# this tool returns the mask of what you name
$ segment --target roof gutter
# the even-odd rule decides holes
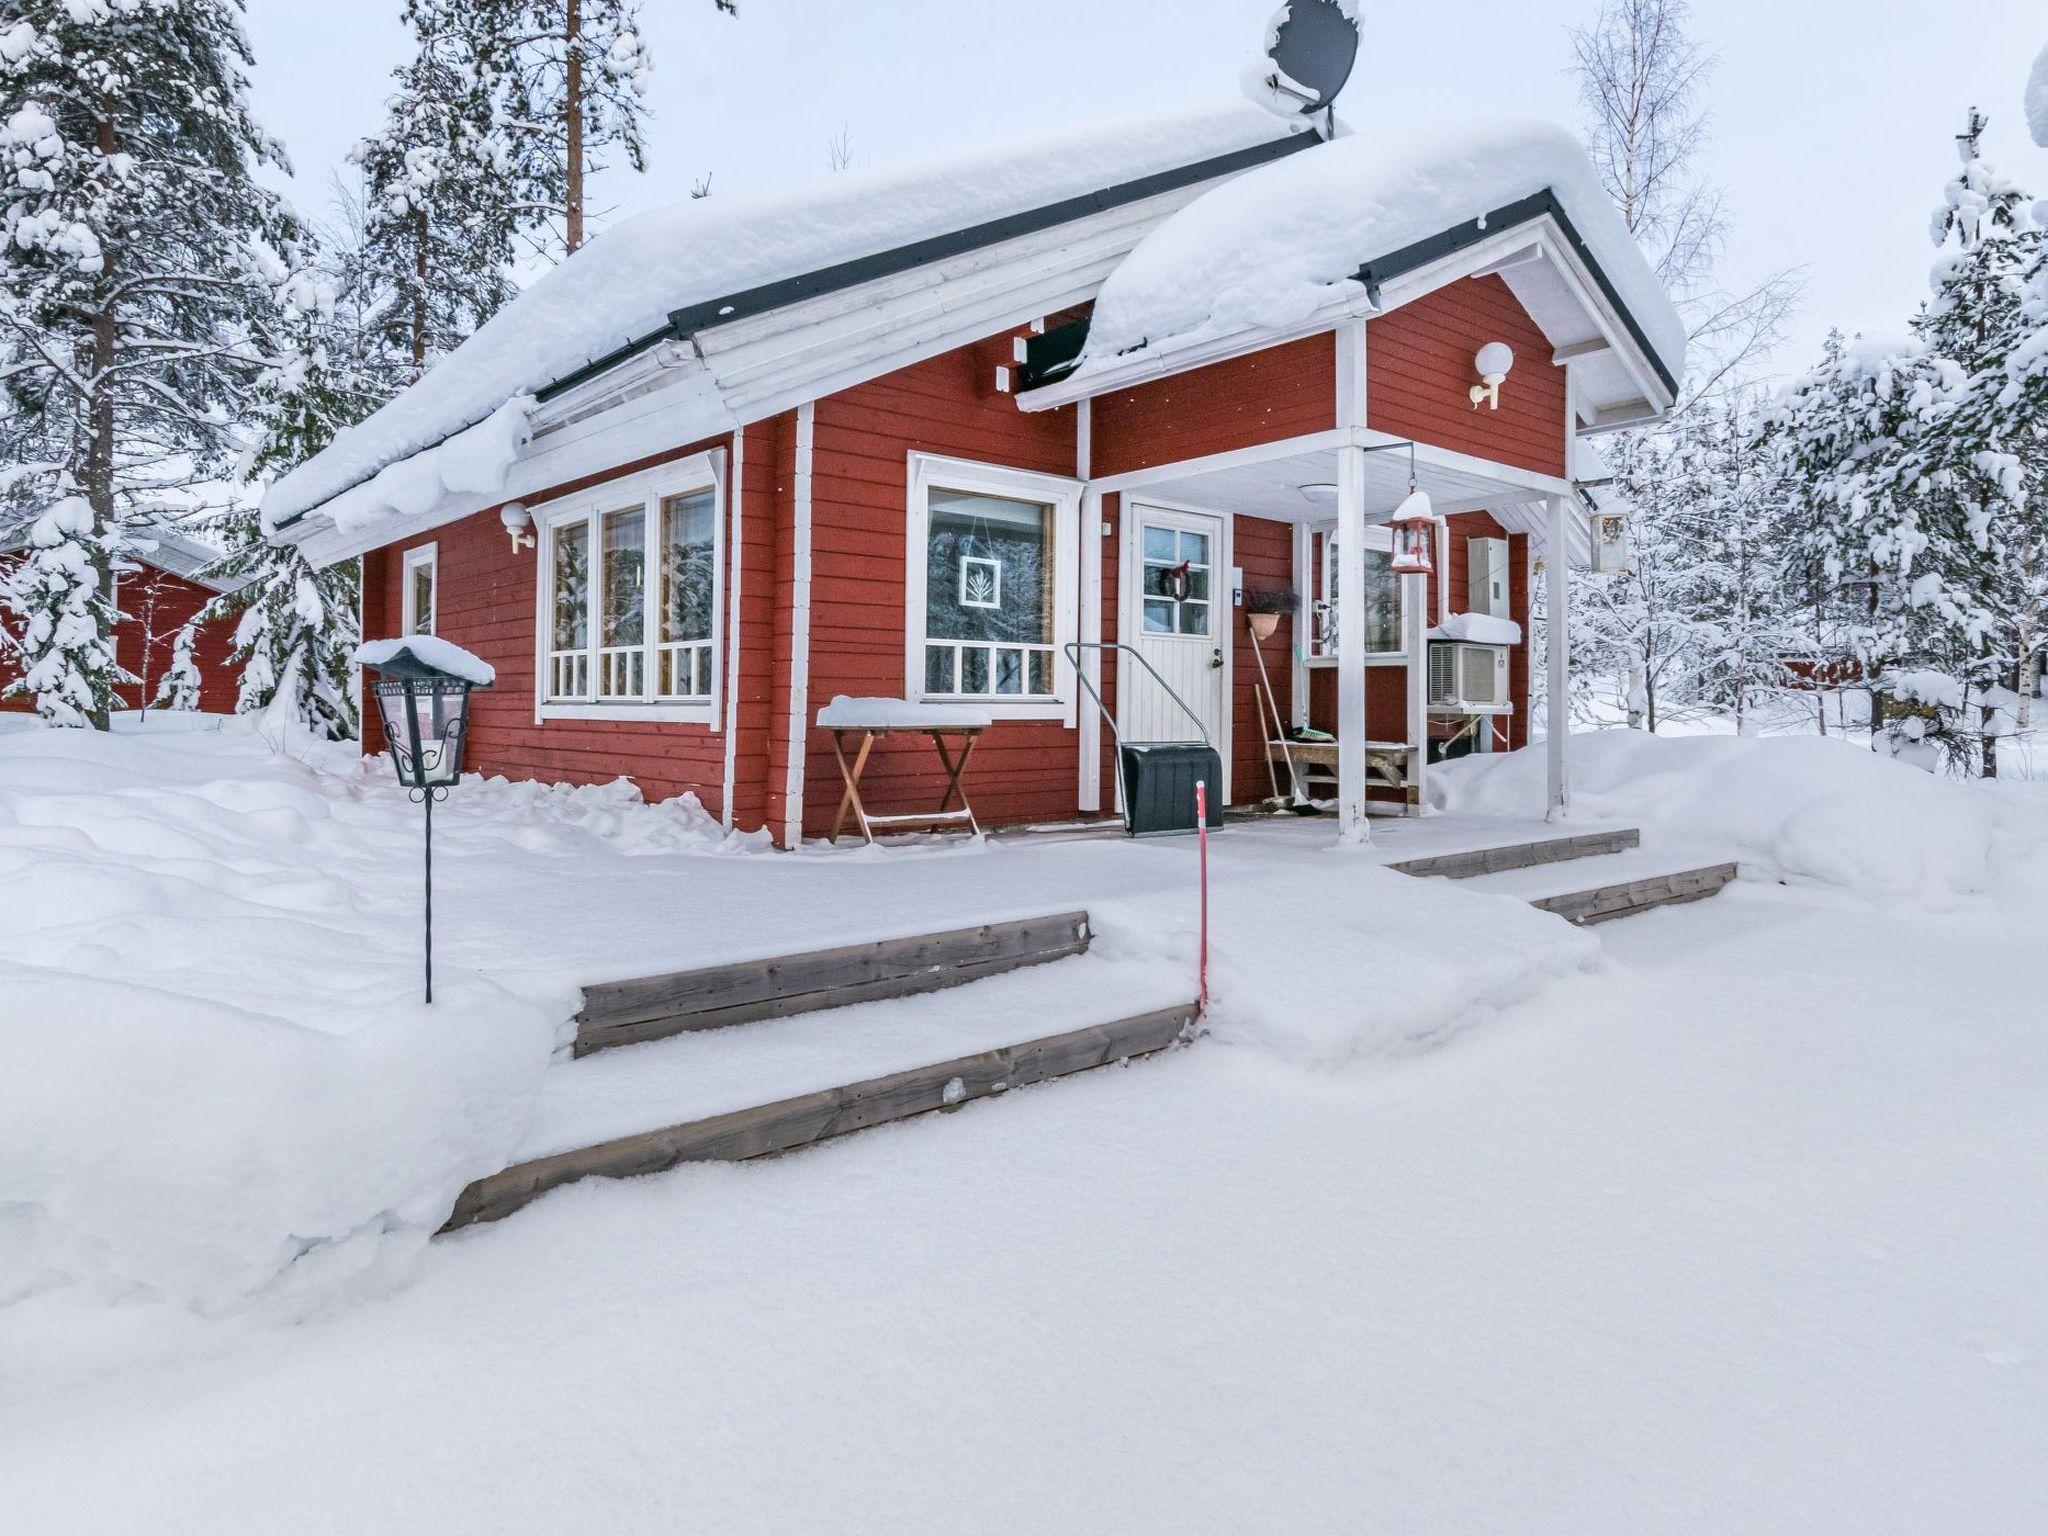
[[[1325,142],[1317,133],[1303,132],[1004,217],[672,311],[663,327],[636,338],[533,391],[537,401],[543,404],[665,342],[689,342],[700,332],[868,283],[1210,180],[1255,168]],[[275,532],[292,526],[331,501],[376,477],[388,464],[367,473],[315,504],[278,521]],[[427,452],[478,423],[472,421],[415,450],[408,458]]]

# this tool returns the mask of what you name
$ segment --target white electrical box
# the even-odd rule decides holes
[[[1468,582],[1467,611],[1505,619],[1510,617],[1509,576],[1509,544],[1505,538],[1473,537],[1467,539]]]

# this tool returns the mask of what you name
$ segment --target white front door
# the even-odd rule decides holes
[[[1122,635],[1195,713],[1224,760],[1227,793],[1229,750],[1226,692],[1231,593],[1227,531],[1223,517],[1137,504],[1132,508],[1123,577]],[[1135,665],[1123,668],[1119,688],[1119,727],[1126,741],[1192,741],[1198,734],[1194,724],[1153,676]]]

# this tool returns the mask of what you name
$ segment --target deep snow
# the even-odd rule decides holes
[[[1087,907],[1098,931],[1091,957],[958,1004],[987,1016],[956,1032],[942,1007],[863,1029],[855,1055],[806,1048],[805,1026],[762,1028],[715,1066],[693,1069],[687,1041],[603,1109],[614,1134],[675,1122],[665,1082],[685,1082],[684,1109],[712,1091],[779,1097],[960,1054],[943,1044],[1013,1023],[1015,1042],[1190,999],[1195,992],[1195,869],[1186,843],[959,844],[773,856],[760,838],[729,837],[690,800],[646,807],[627,783],[576,789],[467,780],[436,814],[436,1004],[420,1003],[420,818],[381,759],[299,741],[280,754],[246,720],[194,731],[190,717],[152,716],[149,728],[110,735],[28,728],[0,741],[0,1128],[0,1301],[59,1284],[105,1299],[152,1295],[213,1313],[244,1306],[322,1307],[401,1281],[462,1186],[558,1131],[557,1058],[586,983]],[[1403,877],[1329,848],[1329,827],[1294,823],[1217,837],[1213,1030],[1312,1069],[1429,1046],[1595,959],[1592,940],[1517,902]],[[1454,929],[1468,947],[1450,952],[1430,937]],[[575,1124],[587,1124],[588,1095],[572,1095]]]
[[[0,1479],[19,1530],[164,1535],[287,1526],[311,1536],[677,1532],[1402,1532],[1409,1536],[2024,1532],[2048,1503],[2048,1320],[2038,1296],[2048,1252],[2048,1041],[2040,1028],[2038,941],[2048,893],[2037,876],[1939,913],[1861,901],[1829,887],[1760,885],[1604,930],[1616,966],[1572,981],[1429,1057],[1307,1075],[1261,1052],[1214,1045],[880,1130],[792,1158],[561,1191],[509,1222],[435,1245],[415,1287],[342,1316],[290,1329],[137,1307],[109,1317],[54,1294],[0,1313]]]

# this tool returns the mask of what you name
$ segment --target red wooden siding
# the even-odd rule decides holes
[[[1500,278],[1465,279],[1368,323],[1368,423],[1376,429],[1548,475],[1563,476],[1566,438],[1565,371],[1552,363],[1552,346]],[[1467,391],[1479,381],[1472,365],[1479,348],[1491,341],[1505,341],[1516,353],[1516,365],[1502,388],[1499,410],[1472,407]]]
[[[489,662],[498,672],[494,686],[475,695],[466,767],[471,771],[510,778],[583,784],[630,776],[651,802],[693,792],[714,815],[723,809],[724,735],[704,725],[667,722],[534,720],[537,550],[513,550],[494,507],[373,552],[365,558],[365,634],[373,639],[397,634],[404,551],[431,543],[438,546],[436,612],[438,634]],[[721,438],[680,448],[529,498],[535,506],[568,492],[728,443]],[[385,746],[371,710],[365,710],[364,751],[374,754]]]
[[[1267,764],[1266,745],[1272,734],[1271,716],[1260,688],[1260,669],[1243,607],[1229,609],[1226,620],[1233,626],[1231,802],[1240,805],[1256,804],[1273,794],[1273,779]],[[1239,516],[1233,521],[1233,560],[1243,571],[1246,591],[1293,586],[1293,526],[1262,518]],[[1274,634],[1260,646],[1282,721],[1290,717],[1294,617],[1283,615]]]
[[[809,669],[810,718],[835,695],[904,697],[919,680],[905,679],[907,456],[921,452],[1070,477],[1076,470],[1075,410],[1023,414],[1009,397],[982,392],[974,347],[956,350],[822,400],[816,408],[812,522],[813,577]],[[1078,809],[1078,736],[1064,721],[998,721],[977,746],[968,779],[977,815],[990,826],[1074,817]],[[933,807],[945,781],[929,740],[903,735],[878,743],[863,781],[863,794],[875,812]],[[805,828],[813,836],[829,830],[842,788],[828,732],[811,730],[806,761]]]
[[[160,680],[172,663],[177,632],[217,595],[211,589],[175,574],[144,564],[140,571],[122,575],[117,599],[123,617],[115,629],[116,661],[141,680],[117,690],[121,708],[135,709],[154,704]],[[241,670],[230,661],[236,620],[231,618],[199,627],[193,655],[201,673],[200,709],[212,713],[233,713],[237,700]],[[12,653],[0,647],[0,691],[11,687],[23,674]],[[0,698],[0,711],[25,712],[35,709],[32,697]],[[0,580],[12,563],[0,560]]]
[[[1335,426],[1335,345],[1333,333],[1324,333],[1100,397],[1093,404],[1093,473],[1106,476],[1327,430]]]

